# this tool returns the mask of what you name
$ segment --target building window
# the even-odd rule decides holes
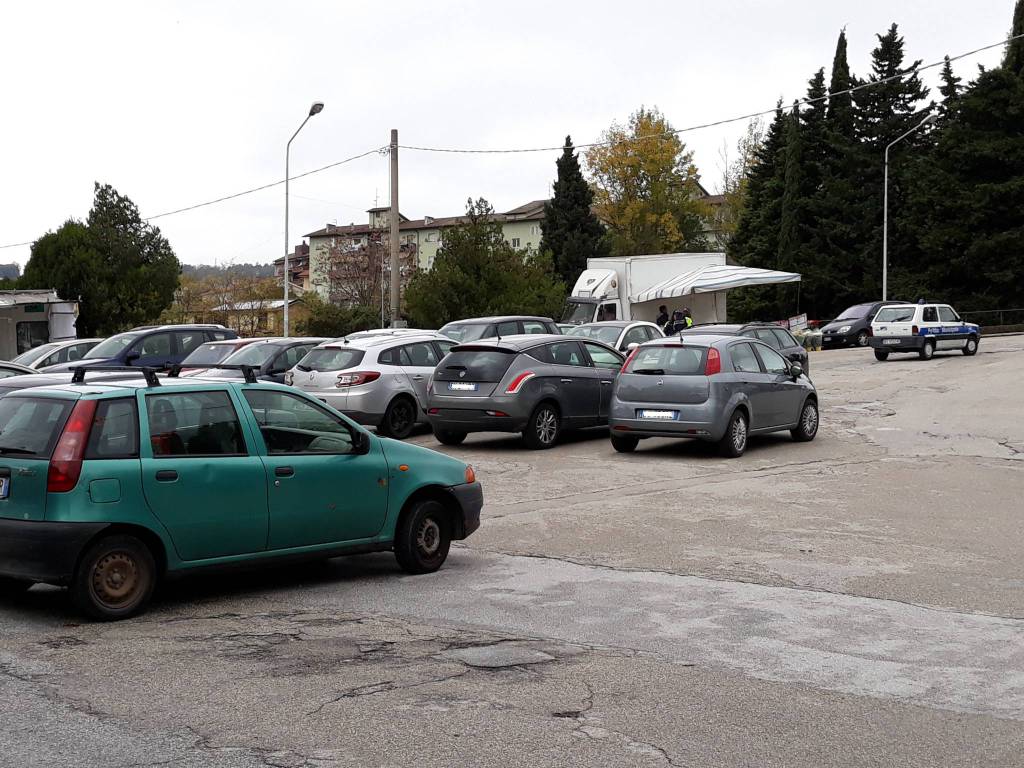
[[[520,246],[520,238],[512,238],[511,243],[512,247],[517,248],[521,247]]]
[[[533,224],[530,229],[530,234],[533,235],[539,234],[539,225]]]

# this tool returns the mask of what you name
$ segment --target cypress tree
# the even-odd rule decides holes
[[[785,128],[785,156],[783,177],[784,181],[780,215],[778,257],[775,265],[777,269],[792,270],[799,260],[803,238],[803,218],[805,210],[802,133],[798,106],[794,103],[792,110],[786,121]]]
[[[593,193],[583,176],[570,136],[566,136],[562,154],[556,162],[557,172],[552,198],[544,207],[545,216],[541,224],[542,237],[539,251],[551,253],[556,274],[562,279],[570,290],[581,272],[585,269],[588,258],[607,256],[608,250],[602,225],[592,211]]]
[[[1003,69],[1012,74],[1024,75],[1024,2],[1017,0],[1014,12],[1010,35],[1011,38],[1021,36],[1009,43],[1004,58]]]
[[[855,80],[851,75],[847,55],[847,40],[844,29],[840,32],[833,61],[829,90],[829,96],[826,117],[826,127],[831,134],[851,142],[855,139],[855,123],[853,103],[853,95],[846,92],[855,85]]]

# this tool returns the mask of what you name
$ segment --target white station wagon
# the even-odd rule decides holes
[[[930,360],[936,351],[960,350],[966,357],[977,354],[980,335],[979,325],[964,322],[953,308],[946,304],[923,303],[887,306],[880,309],[871,324],[872,335],[868,339],[877,360],[882,361],[887,359],[890,353],[917,353],[922,360]]]

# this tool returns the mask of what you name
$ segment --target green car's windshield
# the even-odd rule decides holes
[[[103,359],[116,357],[119,353],[132,344],[135,340],[139,338],[140,334],[136,333],[124,333],[109,338],[94,347],[83,356],[83,359]]]

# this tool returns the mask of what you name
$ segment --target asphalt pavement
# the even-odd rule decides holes
[[[146,616],[115,624],[83,624],[61,591],[40,586],[0,609],[0,766],[658,766],[1020,766],[1024,752],[1024,502],[1024,409],[1015,393],[1024,374],[1024,336],[984,340],[977,358],[941,354],[929,362],[897,357],[878,364],[867,349],[812,353],[812,372],[822,400],[822,429],[813,444],[794,444],[787,435],[754,439],[744,458],[726,461],[701,444],[650,440],[629,456],[614,453],[604,432],[575,436],[549,452],[529,452],[509,435],[476,435],[447,452],[473,462],[487,495],[481,530],[454,549],[444,570],[428,576],[403,576],[388,554],[339,559],[323,564],[184,581],[163,590]],[[412,441],[440,449],[427,433]]]

